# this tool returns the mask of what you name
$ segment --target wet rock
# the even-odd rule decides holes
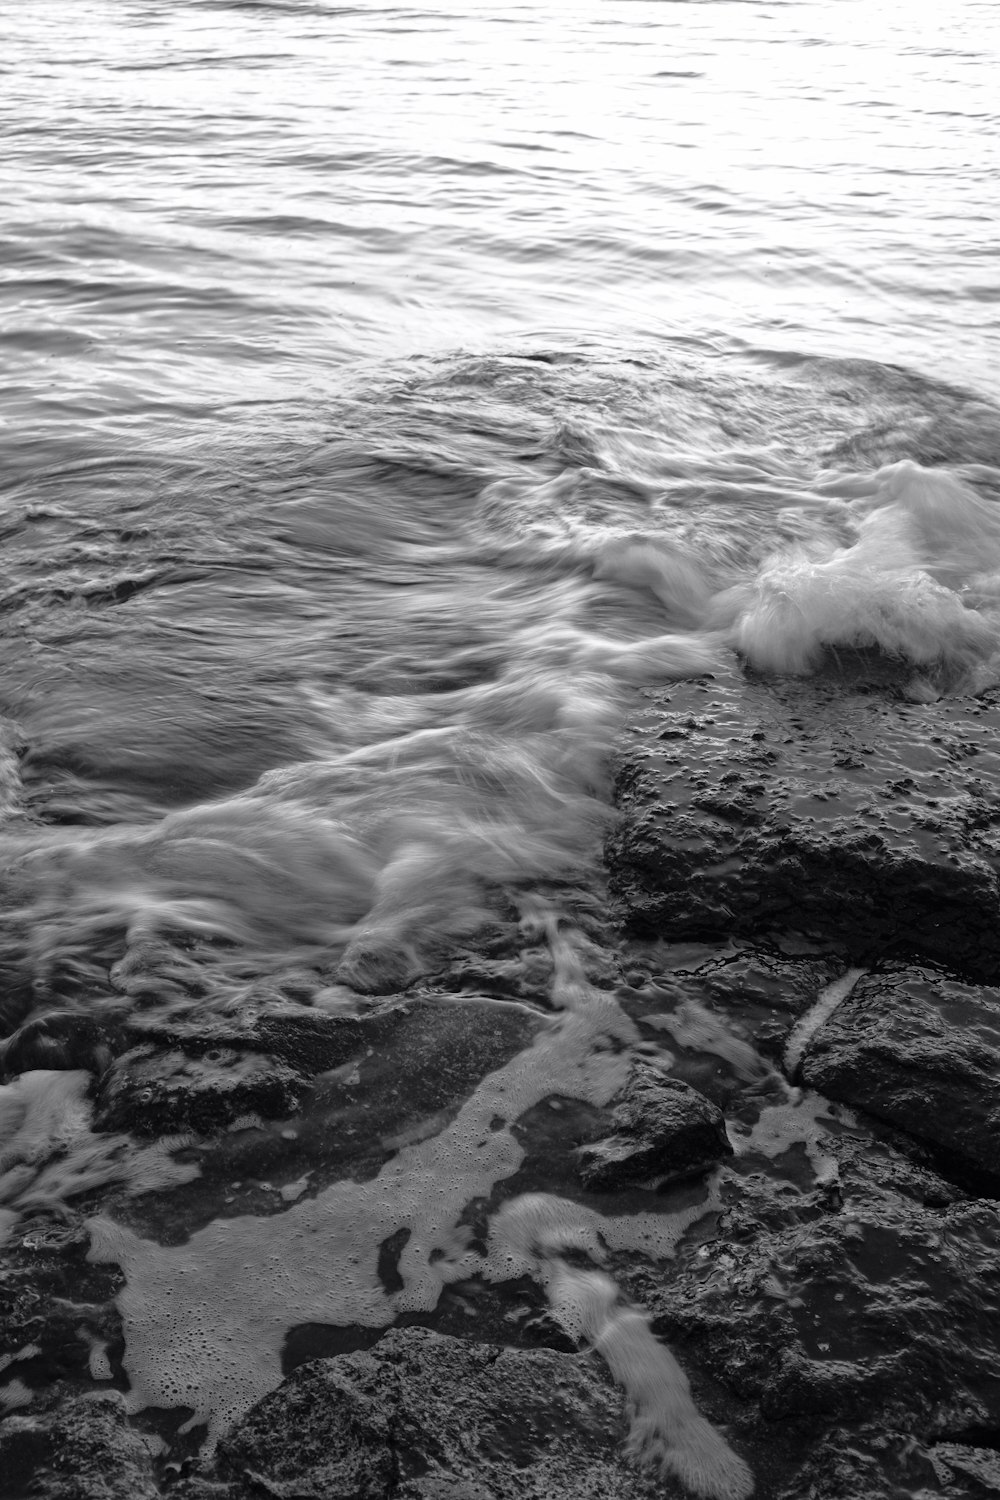
[[[526,1351],[455,1339],[417,1328],[391,1330],[368,1352],[343,1355],[301,1366],[273,1393],[256,1406],[221,1443],[219,1468],[239,1496],[264,1493],[287,1500],[378,1500],[389,1493],[401,1500],[520,1500],[527,1496],[559,1496],[561,1500],[636,1500],[661,1492],[625,1463],[621,1450],[626,1431],[621,1398],[596,1358],[538,1349]]]
[[[415,1049],[432,1059],[435,1049],[455,1050],[459,1036],[473,1068],[500,1045],[513,1045],[517,1037],[529,1037],[539,1020],[537,1013],[523,1006],[467,995],[461,999],[432,992],[368,1001],[332,986],[315,996],[315,1007],[267,1003],[259,1011],[221,1017],[193,1017],[178,1023],[137,1016],[129,1034],[134,1043],[181,1049],[186,1055],[200,1057],[221,1049],[262,1054],[311,1079],[347,1064],[360,1057],[392,1052],[411,1057]]]
[[[942,1442],[935,1444],[932,1454],[933,1466],[947,1493],[986,1497],[1000,1495],[1000,1450],[969,1444]],[[954,1484],[956,1488],[947,1488]]]
[[[151,1454],[141,1437],[128,1424],[123,1398],[116,1391],[68,1399],[48,1414],[15,1414],[0,1423],[0,1466],[6,1494],[29,1493],[41,1500],[155,1500],[160,1493],[154,1482]]]
[[[118,1058],[101,1080],[95,1123],[99,1129],[128,1131],[145,1136],[191,1132],[204,1136],[224,1128],[240,1117],[251,1113],[267,1118],[284,1118],[296,1112],[308,1082],[285,1064],[257,1054],[222,1048],[211,1049],[199,1057],[191,1057],[176,1048],[162,1051],[148,1047],[133,1049]]]
[[[969,1500],[966,1491],[941,1491],[938,1483],[939,1471],[927,1451],[905,1434],[886,1430],[877,1425],[862,1424],[857,1426],[836,1428],[823,1441],[819,1442],[790,1482],[781,1488],[776,1500],[864,1500],[900,1500],[904,1496],[913,1496],[917,1500],[929,1500],[938,1493],[950,1494],[953,1500]]]
[[[385,938],[378,934],[364,934],[349,944],[336,970],[336,978],[339,983],[361,994],[370,995],[389,995],[403,991],[426,971],[428,966],[413,944]]]
[[[443,980],[448,987],[458,992],[469,990],[505,998],[545,1003],[550,993],[553,976],[553,966],[549,950],[538,948],[513,958],[496,958],[465,955],[451,964]]]
[[[834,955],[786,955],[762,945],[717,944],[679,946],[680,954],[666,970],[662,961],[651,966],[635,995],[626,997],[626,1007],[635,1020],[665,1030],[678,1045],[684,1045],[684,1030],[657,1020],[666,1014],[683,1015],[705,1005],[724,1019],[730,1032],[748,1039],[764,1057],[780,1059],[796,1021],[812,1007],[821,991],[842,973],[845,965]],[[670,948],[662,957],[670,958]]]
[[[904,702],[905,673],[890,663],[847,654],[839,669],[811,679],[732,679],[678,685],[654,696],[629,733],[617,776],[617,799],[625,817],[607,846],[614,887],[633,931],[676,940],[740,934],[763,938],[801,932],[826,942],[855,963],[888,954],[929,958],[974,979],[992,979],[1000,956],[1000,736],[1000,698],[995,691],[976,701]]]
[[[366,1058],[389,1058],[406,1076],[421,1067],[455,1085],[453,1074],[476,1082],[485,1070],[529,1042],[542,1018],[536,1008],[479,997],[427,994],[367,1002],[329,985],[316,994],[314,1007],[295,1003],[275,991],[254,997],[239,1013],[163,1016],[139,1010],[128,1016],[95,1017],[71,1010],[33,1018],[3,1044],[0,1061],[9,1076],[39,1068],[88,1067],[100,1075],[97,1118],[102,1129],[125,1128],[142,1134],[215,1131],[247,1112],[278,1119],[294,1112],[307,1086],[316,1078]]]
[[[943,1152],[947,1162],[1000,1182],[1000,990],[969,985],[934,970],[902,967],[862,978],[809,1043],[803,1056],[802,1080],[830,1097],[859,1107]]]
[[[120,1004],[94,1004],[91,1011],[61,1009],[30,1017],[0,1045],[0,1065],[7,1076],[38,1068],[90,1068],[99,1073],[121,1054],[137,1047],[181,1050],[187,1057],[200,1057],[211,1052],[258,1053],[288,1064],[306,1077],[341,1064],[365,1045],[379,1045],[391,1033],[405,1009],[400,1001],[365,1002],[317,984],[316,1005],[295,1003],[277,984],[251,992],[236,1014],[191,1011],[165,1015],[140,1009],[124,1010]]]
[[[121,1340],[120,1318],[112,1300],[123,1282],[119,1271],[86,1262],[91,1239],[84,1224],[73,1216],[40,1214],[20,1222],[0,1249],[0,1404],[9,1404],[11,1381],[32,1393],[48,1391],[63,1384],[83,1381],[96,1370],[106,1375],[108,1350]]]
[[[965,1200],[928,1170],[917,1169],[857,1122],[846,1121],[823,1140],[823,1150],[836,1160],[839,1193],[793,1192],[787,1182],[744,1166],[723,1190],[727,1205],[709,1238],[692,1238],[666,1272],[631,1264],[620,1273],[628,1291],[654,1313],[654,1328],[686,1367],[697,1395],[705,1386],[724,1396],[722,1411],[758,1478],[758,1493],[787,1500],[843,1500],[844,1496],[891,1497],[939,1493],[930,1459],[935,1439],[1000,1428],[1000,1289],[995,1271],[1000,1253],[1000,1215],[992,1202]]]
[[[94,1006],[96,1013],[67,1009],[50,1010],[43,1014],[23,1018],[0,1045],[0,1074],[6,1078],[37,1069],[69,1069],[84,1068],[99,1072],[107,1067],[112,1058],[128,1046],[126,1020],[120,1007]]]
[[[305,1094],[299,1112],[266,1121],[244,1097],[219,1103],[209,1072],[192,1076],[208,1079],[200,1123],[210,1132],[181,1153],[198,1161],[198,1175],[166,1195],[148,1194],[128,1204],[129,1219],[147,1236],[171,1244],[205,1226],[223,1212],[269,1215],[346,1177],[358,1182],[371,1180],[397,1151],[437,1134],[455,1117],[480,1081],[530,1045],[540,1030],[553,1024],[549,1016],[528,1006],[474,996],[422,995],[381,1013],[382,1039],[377,1045],[369,1032],[346,1029],[355,1046],[335,1052],[339,1065],[319,1071],[314,1057],[308,1074],[293,1072]],[[221,1066],[194,1048],[204,1046],[204,1034],[185,1036],[181,1054],[209,1067]],[[140,1130],[133,1111],[148,1107],[128,1087],[123,1093],[121,1120]],[[258,1055],[231,1049],[221,1059],[239,1080],[242,1063]],[[269,1017],[268,1036],[280,1043],[282,1017]],[[224,1104],[230,1114],[240,1104],[228,1128],[215,1128]],[[148,1059],[151,1066],[164,1059],[169,1070],[174,1052],[167,1048]],[[172,1134],[180,1122],[175,1113],[156,1124]],[[147,1087],[148,1071],[129,1082]],[[296,1044],[308,1038],[308,1030],[295,1029]]]
[[[578,1154],[580,1179],[589,1191],[610,1191],[658,1179],[662,1184],[701,1174],[732,1153],[721,1111],[694,1088],[647,1065],[637,1062],[631,1069],[628,1082],[611,1115],[614,1134],[581,1147]]]

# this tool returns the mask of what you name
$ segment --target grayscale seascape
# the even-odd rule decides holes
[[[966,1500],[1000,1494],[1000,285],[997,268],[1000,12],[987,0],[938,7],[839,0],[603,0],[343,6],[316,0],[0,0],[0,821],[0,1500]]]

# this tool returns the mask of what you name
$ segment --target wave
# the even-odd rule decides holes
[[[0,961],[9,981],[8,1022],[47,1008],[119,1005],[122,997],[168,1008],[238,1008],[256,979],[294,963],[358,991],[392,992],[434,967],[448,948],[542,882],[588,880],[598,868],[608,816],[607,755],[631,694],[679,678],[741,671],[808,673],[839,648],[875,648],[910,668],[910,698],[979,692],[1000,673],[1000,477],[981,401],[882,367],[816,362],[732,365],[679,352],[627,362],[554,350],[543,359],[512,356],[408,366],[324,415],[336,440],[283,439],[276,456],[236,438],[230,458],[165,457],[157,480],[125,505],[112,458],[37,475],[30,508],[14,506],[8,528],[6,833]],[[950,462],[919,461],[951,423]],[[858,467],[859,450],[890,461]]]
[[[450,1281],[534,1275],[547,1289],[554,1316],[601,1353],[633,1404],[633,1452],[705,1496],[749,1494],[750,1472],[692,1404],[684,1373],[603,1271],[574,1269],[563,1242],[521,1243],[540,1206],[578,1248],[628,1247],[661,1257],[714,1199],[683,1212],[604,1219],[578,1206],[501,1196],[524,1156],[512,1126],[553,1095],[605,1106],[621,1085],[637,1038],[583,920],[603,900],[601,843],[613,817],[608,769],[618,727],[644,691],[683,677],[817,671],[832,651],[861,647],[892,657],[910,699],[976,692],[997,680],[1000,649],[1000,427],[976,399],[882,367],[708,362],[682,353],[631,360],[552,349],[545,356],[436,361],[392,371],[289,432],[234,432],[228,452],[163,454],[152,476],[116,454],[74,465],[61,458],[8,501],[1,774],[4,856],[0,879],[3,1067],[15,1079],[0,1089],[0,1230],[37,1205],[53,1206],[113,1183],[125,1197],[188,1181],[194,1170],[176,1140],[145,1147],[94,1128],[86,1087],[99,1056],[73,1050],[74,1024],[109,1017],[250,1019],[300,1008],[356,1016],[365,996],[439,987],[457,945],[547,949],[549,965],[524,1001],[539,1028],[531,1045],[481,1081],[454,1118],[394,1139],[396,1151],[371,1179],[337,1181],[271,1215],[216,1218],[181,1244],[160,1245],[105,1211],[88,1219],[92,1259],[118,1262],[131,1408],[187,1406],[213,1438],[279,1379],[287,1329],[309,1321],[377,1328],[405,1313],[432,1311]],[[463,1213],[501,1189],[484,1251],[472,1242]],[[393,1292],[379,1275],[380,1246],[406,1232]],[[120,578],[143,578],[149,586],[116,592]]]

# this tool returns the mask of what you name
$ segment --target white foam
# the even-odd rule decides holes
[[[176,1162],[172,1153],[191,1142],[191,1137],[169,1137],[141,1146],[123,1134],[94,1132],[91,1128],[92,1111],[87,1095],[91,1080],[87,1072],[39,1070],[25,1073],[0,1088],[0,1201],[18,1214],[29,1209],[61,1206],[74,1196],[115,1182],[123,1185],[136,1194],[181,1185],[200,1175],[197,1164]],[[8,1236],[15,1225],[8,1223]]]
[[[676,1477],[693,1494],[711,1500],[745,1500],[753,1491],[753,1477],[746,1463],[731,1450],[720,1433],[699,1412],[692,1399],[688,1379],[673,1354],[653,1335],[646,1313],[622,1301],[614,1281],[604,1272],[578,1269],[563,1258],[566,1251],[582,1252],[602,1262],[605,1244],[641,1243],[644,1233],[628,1216],[608,1220],[580,1206],[545,1194],[531,1194],[508,1203],[492,1223],[489,1268],[497,1278],[528,1270],[544,1284],[551,1312],[570,1337],[597,1349],[626,1394],[631,1420],[627,1451],[639,1465]],[[719,1204],[713,1199],[678,1215],[638,1215],[637,1220],[659,1219],[658,1255],[668,1255],[691,1222]]]
[[[125,1334],[130,1409],[183,1405],[193,1409],[192,1422],[208,1422],[211,1439],[281,1380],[281,1352],[288,1328],[305,1322],[386,1326],[402,1312],[434,1309],[443,1286],[482,1267],[456,1228],[469,1201],[490,1196],[497,1182],[517,1172],[524,1153],[508,1126],[547,1096],[562,1095],[604,1105],[621,1088],[629,1068],[626,1047],[638,1038],[634,1027],[612,997],[587,985],[573,936],[540,903],[535,915],[549,933],[554,961],[553,1001],[559,1012],[541,1028],[533,1044],[483,1081],[455,1118],[433,1138],[404,1146],[370,1182],[342,1181],[270,1218],[240,1217],[214,1221],[178,1246],[160,1246],[104,1216],[92,1219],[90,1259],[118,1263],[127,1281],[117,1300]],[[402,1290],[389,1294],[378,1273],[380,1244],[403,1230],[410,1234],[397,1261]]]
[[[806,1047],[818,1030],[832,1015],[837,1008],[852,992],[860,979],[867,971],[862,968],[851,968],[820,991],[813,1005],[797,1021],[787,1041],[784,1056],[784,1067],[789,1078],[794,1079],[801,1062]]]
[[[845,547],[822,535],[771,555],[752,580],[744,580],[717,596],[713,606],[717,623],[731,619],[734,645],[756,666],[770,672],[805,673],[816,667],[826,646],[875,647],[920,667],[938,668],[953,685],[977,672],[976,683],[1000,647],[1000,623],[982,582],[1000,569],[1000,511],[951,474],[907,462],[839,484],[855,495],[848,508],[853,519],[854,541]],[[975,608],[969,590],[977,590]]]
[[[0,1388],[0,1408],[8,1412],[22,1409],[32,1404],[35,1398],[35,1392],[30,1388],[19,1378],[15,1377]]]
[[[757,1152],[771,1159],[778,1158],[797,1144],[803,1145],[818,1182],[823,1183],[835,1180],[839,1172],[836,1159],[828,1151],[825,1144],[829,1138],[828,1121],[835,1118],[831,1104],[820,1095],[796,1089],[789,1089],[787,1098],[781,1102],[763,1107],[751,1131],[747,1135],[733,1134],[731,1138],[738,1155]]]

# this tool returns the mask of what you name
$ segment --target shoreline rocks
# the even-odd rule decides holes
[[[93,1393],[69,1399],[50,1412],[12,1415],[0,1424],[0,1465],[5,1495],[26,1494],[41,1496],[46,1500],[157,1500],[160,1490],[154,1479],[151,1448],[129,1422],[123,1397],[114,1391]]]
[[[578,1149],[579,1175],[583,1186],[594,1193],[645,1184],[655,1178],[659,1186],[702,1174],[733,1153],[722,1112],[694,1088],[680,1080],[668,1077],[642,1062],[633,1066],[626,1086],[610,1113],[614,1134],[586,1144]]]
[[[969,978],[990,982],[1000,969],[1000,814],[993,788],[1000,784],[1000,696],[922,704],[903,701],[904,677],[876,658],[848,653],[819,678],[765,680],[739,677],[683,683],[647,695],[647,706],[629,730],[619,761],[616,797],[624,818],[607,843],[613,890],[631,930],[678,940],[802,933],[861,964],[891,956],[927,958]]]
[[[894,966],[861,979],[807,1044],[800,1071],[803,1082],[827,1096],[860,1108],[942,1153],[952,1171],[978,1178],[995,1195],[1000,1194],[1000,990],[963,984],[945,973],[912,967]]]
[[[608,846],[618,900],[636,942],[595,942],[595,969],[637,1029],[626,1085],[602,1110],[544,1099],[512,1129],[525,1164],[468,1212],[473,1248],[506,1198],[539,1189],[579,1201],[594,1225],[634,1214],[684,1212],[689,1229],[665,1260],[605,1244],[606,1271],[679,1361],[698,1407],[754,1469],[759,1500],[962,1500],[990,1492],[1000,1438],[1000,1216],[997,1205],[1000,966],[1000,795],[997,702],[911,704],[892,666],[860,656],[809,682],[730,679],[686,684],[649,696],[619,766],[623,822]],[[158,1494],[182,1500],[346,1500],[368,1495],[395,1500],[641,1500],[685,1494],[673,1480],[650,1479],[627,1462],[623,1395],[596,1356],[568,1352],[533,1283],[495,1288],[489,1343],[474,1339],[484,1286],[474,1273],[447,1286],[448,1313],[420,1314],[424,1326],[345,1330],[355,1351],[297,1364],[310,1339],[287,1342],[283,1383],[222,1437],[216,1458],[199,1463],[172,1430],[169,1465],[154,1456],[157,1414],[125,1418],[115,1395],[82,1405],[88,1353],[53,1273],[9,1347],[53,1349],[48,1395],[30,1359],[9,1368],[37,1398],[0,1427],[40,1500],[71,1500],[40,1456],[53,1433],[67,1455],[103,1451],[111,1499]],[[153,1204],[132,1201],[127,1211],[140,1233],[183,1236],[215,1217],[234,1177],[243,1185],[225,1213],[277,1213],[329,1180],[368,1180],[393,1153],[433,1134],[478,1081],[541,1037],[554,1019],[534,997],[549,976],[537,944],[522,968],[510,953],[452,968],[449,994],[415,991],[331,1014],[274,996],[240,1018],[153,1020],[37,1026],[8,1049],[8,1065],[30,1065],[40,1036],[45,1059],[92,1049],[99,1125],[148,1137],[174,1130],[204,1131],[204,1176]],[[78,1324],[113,1345],[115,1281],[106,1272]],[[279,1120],[245,1141],[227,1129],[246,1111]],[[387,1245],[379,1274],[393,1291],[402,1242]],[[791,1034],[802,1042],[794,1078],[781,1072]],[[467,992],[482,981],[509,999]]]
[[[519,1500],[556,1495],[575,1500],[652,1500],[658,1489],[627,1463],[621,1448],[627,1431],[622,1399],[596,1358],[540,1349],[526,1350],[466,1341],[414,1327],[388,1331],[370,1351],[304,1364],[239,1423],[220,1445],[218,1473],[230,1483],[233,1500],[264,1494],[303,1500],[491,1500]]]

